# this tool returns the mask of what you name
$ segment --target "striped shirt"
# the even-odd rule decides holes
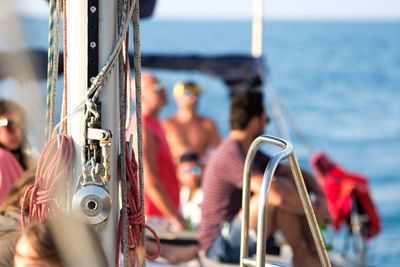
[[[220,145],[214,152],[208,162],[202,182],[202,187],[204,195],[202,207],[202,217],[199,230],[200,234],[200,238],[201,248],[206,251],[211,245],[214,239],[218,236],[221,222],[232,220],[241,209],[242,197],[243,172],[246,153],[239,142],[228,137]],[[255,160],[253,173],[262,175],[270,157],[258,151]]]

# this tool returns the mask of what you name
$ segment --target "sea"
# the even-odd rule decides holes
[[[397,266],[400,262],[400,67],[400,21],[389,22],[303,21],[266,21],[264,27],[263,53],[268,71],[266,77],[265,96],[273,92],[283,107],[289,136],[302,167],[310,170],[309,160],[312,153],[325,152],[337,163],[348,170],[368,177],[371,193],[384,226],[382,232],[368,243],[368,266]],[[141,21],[140,27],[141,49],[143,54],[159,53],[212,55],[231,54],[251,54],[251,21],[167,21],[150,19]],[[215,120],[222,136],[226,137],[229,131],[229,91],[220,79],[199,73],[187,71],[182,72],[144,69],[156,73],[168,89],[169,104],[162,113],[163,118],[172,115],[176,109],[171,92],[173,85],[180,80],[193,80],[201,86],[204,92],[199,103],[199,112]],[[46,85],[44,81],[35,86],[28,84],[19,84],[11,79],[0,81],[0,96],[13,98],[29,105],[36,126],[43,125],[44,117],[38,106],[44,106]],[[46,19],[22,18],[21,30],[24,41],[17,46],[47,49],[47,23]],[[273,122],[265,129],[267,134],[279,136],[278,126]],[[346,232],[333,233],[335,245],[340,248]],[[0,50],[8,50],[7,41],[0,36]],[[265,97],[266,106],[271,110],[273,103]],[[35,98],[39,104],[31,103]],[[34,98],[35,92],[41,92]]]

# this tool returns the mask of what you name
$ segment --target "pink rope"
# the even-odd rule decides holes
[[[26,224],[26,220],[24,212],[26,208],[26,200],[30,195],[28,219],[28,223],[34,220],[43,220],[56,212],[56,207],[54,204],[55,199],[53,193],[57,188],[70,174],[73,161],[73,142],[70,136],[63,134],[51,139],[44,149],[39,159],[35,180],[34,184],[28,187],[24,195],[21,207],[21,220],[23,228]],[[57,143],[57,138],[60,142],[59,147]]]

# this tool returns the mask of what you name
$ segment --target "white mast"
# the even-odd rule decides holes
[[[263,19],[264,11],[264,0],[253,0],[253,10],[252,31],[252,56],[255,57],[261,57],[263,53],[263,23],[264,17]]]
[[[117,41],[117,10],[116,1],[102,0],[98,1],[81,0],[77,1],[67,1],[66,5],[67,19],[67,40],[68,46],[66,51],[68,56],[67,60],[68,102],[68,112],[73,111],[85,98],[88,87],[88,45],[98,48],[98,65],[100,69],[105,64]],[[100,191],[100,193],[108,192],[111,199],[111,208],[98,216],[108,217],[103,222],[95,223],[95,228],[99,235],[108,260],[108,266],[115,266],[116,239],[119,213],[120,208],[118,190],[117,160],[119,152],[119,117],[118,92],[119,84],[117,62],[112,69],[106,80],[99,98],[101,105],[101,129],[110,130],[113,134],[111,141],[110,159],[110,179],[106,187],[107,191]],[[84,135],[85,119],[84,110],[80,110],[68,119],[68,133],[72,136],[75,146],[73,184],[77,184],[81,181],[82,169],[81,157],[82,147],[85,141]],[[88,12],[98,13],[98,43],[91,43],[88,39]],[[96,202],[105,200],[95,198],[91,204],[96,208],[103,207]],[[71,195],[75,193],[76,188],[70,188]],[[96,1],[99,6],[92,6]],[[91,192],[96,196],[97,192]]]
[[[252,29],[252,56],[258,58],[263,56],[263,42],[264,34],[263,30],[264,22],[264,0],[253,0],[253,6]],[[290,136],[284,118],[282,107],[279,101],[278,97],[271,86],[269,86],[267,90],[268,99],[270,100],[271,107],[271,111],[276,122],[277,129],[281,137],[285,139],[290,140]]]

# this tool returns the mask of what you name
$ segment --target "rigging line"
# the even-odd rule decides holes
[[[314,147],[301,129],[296,120],[284,105],[276,93],[270,87],[270,90],[272,94],[274,99],[273,102],[275,102],[276,106],[279,111],[280,115],[279,115],[284,121],[285,117],[290,127],[292,128],[294,132],[298,137],[306,148],[308,152],[311,156],[315,151]],[[287,132],[288,136],[290,135]]]
[[[134,3],[132,3],[129,9],[123,9],[128,11],[128,16],[122,24],[123,25],[122,30],[118,31],[122,34],[119,34],[118,41],[113,51],[109,57],[107,61],[100,71],[96,77],[94,77],[92,83],[87,92],[85,102],[86,107],[85,118],[85,126],[89,122],[90,112],[97,117],[99,115],[93,113],[93,111],[88,104],[89,103],[90,105],[97,100],[103,87],[105,80],[110,72],[111,68],[114,64],[121,50],[124,39],[125,39],[126,33],[129,27],[129,23],[133,13],[134,7]],[[84,142],[81,147],[81,159],[83,167],[84,168],[86,160],[85,156],[86,146],[86,142]],[[83,127],[83,138],[86,139],[87,135],[87,127]],[[86,176],[85,171],[83,173],[84,178]],[[118,28],[121,29],[121,27]]]
[[[143,128],[142,119],[142,114],[141,91],[141,62],[140,39],[140,29],[139,25],[140,17],[139,5],[139,1],[136,1],[135,5],[133,21],[133,25],[134,53],[134,63],[135,79],[136,103],[137,133],[138,158],[139,172],[139,176],[140,208],[145,215],[144,196],[144,183],[143,156],[143,141],[142,126]],[[145,234],[143,230],[142,237],[142,244],[145,249]],[[142,266],[145,267],[146,264],[144,260]]]
[[[74,111],[62,120],[64,122],[65,119],[69,117],[80,109],[82,105],[84,105],[86,100],[93,97],[97,97],[103,88],[102,84],[103,85],[105,77],[109,72],[112,65],[115,63],[116,57],[122,46],[129,24],[130,20],[132,17],[135,4],[134,3],[129,7],[127,20],[125,22],[117,43],[113,51],[105,64],[94,79],[91,85],[88,89],[85,98],[77,107]],[[135,0],[133,0],[133,2],[138,2]],[[57,128],[60,127],[58,123]],[[94,95],[91,97],[89,96]]]
[[[91,85],[88,90],[88,95],[93,95],[91,94],[95,93],[94,97],[97,98],[99,94],[97,90],[101,87],[103,86],[106,77],[109,73],[116,60],[117,56],[118,55],[120,51],[125,38],[125,36],[129,26],[130,20],[132,17],[133,12],[135,4],[133,3],[132,4],[129,8],[128,13],[128,15],[125,22],[124,23],[122,28],[121,33],[118,38],[118,41],[113,51],[104,65],[97,76],[93,78],[93,81]],[[137,2],[136,0],[133,0],[133,2]]]
[[[128,63],[127,67],[128,68],[127,73],[127,78],[126,89],[127,95],[126,97],[127,101],[126,116],[126,120],[125,129],[129,129],[129,128],[131,121],[132,99],[131,101],[131,83],[130,66]],[[129,63],[128,49],[129,47],[128,44],[125,50],[125,55],[127,62]],[[127,41],[129,38],[129,33],[127,36]]]
[[[125,128],[126,120],[126,81],[127,73],[126,62],[124,65],[124,55],[122,49],[119,54],[119,100],[120,122],[120,177],[121,181],[122,201],[122,238],[123,248],[124,262],[124,266],[129,267],[131,266],[129,259],[128,229],[129,225],[128,224],[127,201],[127,192],[126,153],[126,148],[125,150],[126,142]],[[127,4],[126,0],[121,4],[122,0],[119,0],[117,9],[119,14],[118,19],[118,23],[121,25],[125,20],[125,15],[123,11],[127,9]],[[125,38],[125,47],[127,47],[128,38]],[[129,34],[129,28],[128,26],[127,34]]]
[[[282,108],[289,122],[289,124],[293,129],[296,135],[297,135],[308,151],[308,152],[310,155],[314,153],[315,151],[315,149],[309,140],[305,135],[303,131],[300,128],[297,122],[293,116],[288,112],[288,110],[283,107],[284,108]]]
[[[128,232],[128,228],[127,205],[127,192],[126,169],[126,155],[124,147],[126,142],[125,138],[126,102],[126,88],[125,84],[126,80],[126,74],[124,70],[125,68],[123,61],[123,56],[121,52],[120,56],[119,69],[119,81],[120,85],[119,96],[120,120],[120,149],[121,147],[120,156],[120,174],[122,194],[122,228],[123,226],[122,235],[123,250],[124,260],[125,266],[130,266],[129,259]]]
[[[50,103],[52,102],[51,93],[52,88],[51,85],[52,66],[53,57],[53,44],[54,22],[54,15],[56,7],[55,0],[50,0],[49,3],[50,8],[49,21],[49,25],[48,46],[48,56],[47,77],[47,101],[46,120],[45,139],[46,143],[49,138],[48,139],[49,126],[50,128],[51,114],[50,109],[52,104]]]
[[[274,89],[272,86],[268,86],[267,93],[267,99],[271,101],[269,101],[271,108],[272,115],[275,121],[277,128],[278,131],[281,137],[285,139],[290,140],[290,135],[286,125],[282,107],[279,103],[279,101]]]
[[[47,89],[47,107],[46,118],[47,122],[46,129],[46,143],[49,139],[55,123],[56,105],[58,74],[59,50],[59,44],[60,24],[61,2],[60,0],[51,0],[50,3],[49,30],[49,37],[48,44],[49,42],[48,55],[48,66]]]
[[[62,45],[64,46],[63,61],[64,79],[63,96],[61,114],[61,119],[65,118],[67,116],[68,112],[68,99],[67,101],[68,94],[67,65],[68,67],[67,60],[68,60],[67,53],[68,49],[67,42],[67,22],[66,24],[67,18],[67,11],[66,4],[67,0],[63,0],[63,40],[64,44]],[[68,133],[67,122],[66,120],[65,120],[60,129],[61,132]]]

